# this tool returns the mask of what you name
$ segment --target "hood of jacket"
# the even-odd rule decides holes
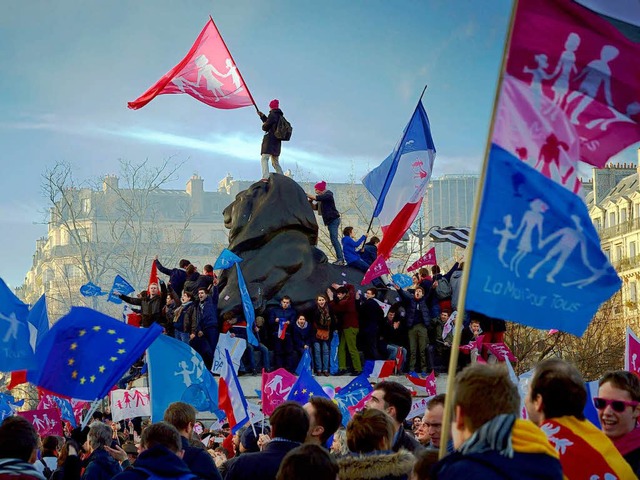
[[[366,480],[406,478],[411,472],[416,459],[408,450],[401,450],[396,453],[390,452],[378,451],[360,455],[352,454],[338,459],[339,471],[339,476],[340,480],[354,480],[359,479]]]
[[[451,279],[459,279],[462,277],[463,273],[463,271],[461,270],[457,270],[451,274]]]

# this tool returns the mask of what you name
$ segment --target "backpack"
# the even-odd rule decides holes
[[[53,472],[46,462],[42,459],[40,459],[40,461],[44,467],[43,472],[43,476],[44,474],[45,478],[50,479],[53,473]]]
[[[290,123],[286,119],[282,114],[278,121],[274,132],[274,136],[278,139],[282,141],[289,141],[291,137],[292,133],[292,127]]]
[[[438,284],[435,291],[437,298],[441,300],[446,299],[451,297],[452,293],[452,288],[449,281],[444,277],[437,280]]]

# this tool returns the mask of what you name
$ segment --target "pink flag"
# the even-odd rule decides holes
[[[437,394],[437,389],[436,382],[435,373],[432,369],[432,371],[428,377],[427,375],[425,389],[426,387],[427,396],[433,396]]]
[[[154,85],[135,101],[127,103],[130,109],[138,109],[144,106],[158,95],[167,94],[187,94],[200,101],[212,107],[224,109],[231,109],[249,106],[254,104],[253,100],[236,65],[212,19],[210,19],[183,60],[167,73]]]
[[[410,272],[415,270],[423,266],[428,265],[436,265],[437,263],[436,256],[435,247],[433,247],[415,262],[407,268],[407,271]]]
[[[374,279],[379,277],[385,274],[391,274],[383,256],[379,254],[376,259],[371,265],[365,274],[361,283],[363,285],[370,283]]]
[[[262,408],[264,415],[269,416],[277,406],[284,402],[297,379],[297,377],[283,368],[279,368],[273,372],[269,373],[263,371],[262,376]]]
[[[505,361],[509,360],[510,361],[517,362],[518,360],[504,343],[491,343],[486,345],[488,350],[500,361]]]
[[[21,416],[28,420],[34,427],[39,435],[42,437],[50,435],[57,435],[62,436],[63,434],[62,422],[59,410],[54,408],[43,409],[20,412],[16,412]]]
[[[632,328],[627,327],[626,333],[625,350],[624,369],[636,373],[640,373],[640,341],[631,329]]]
[[[366,395],[356,404],[352,406],[347,406],[347,408],[349,412],[352,417],[357,413],[364,410],[368,401],[372,396],[373,390]]]
[[[602,167],[610,157],[640,140],[640,100],[638,96],[640,89],[640,43],[632,39],[632,34],[638,31],[638,23],[632,19],[633,9],[620,9],[620,22],[615,23],[572,0],[519,0],[517,9],[506,70],[508,75],[527,85],[534,105],[544,117],[564,124],[553,142],[548,139],[549,131],[537,115],[537,121],[527,124],[531,133],[548,146],[543,155],[542,149],[530,153],[527,145],[527,158],[547,164],[547,168],[560,169],[562,175],[567,175],[560,158],[579,145],[579,159],[595,166]],[[545,98],[551,101],[556,108],[545,107]]]

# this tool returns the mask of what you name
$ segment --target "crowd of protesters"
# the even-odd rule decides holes
[[[503,365],[473,364],[464,368],[456,377],[452,403],[451,439],[441,438],[445,395],[431,397],[424,416],[406,421],[413,401],[410,390],[393,380],[376,383],[363,411],[354,413],[346,428],[342,427],[342,415],[336,404],[327,398],[313,397],[304,405],[290,401],[279,404],[266,422],[244,426],[232,435],[227,424],[212,432],[196,419],[196,409],[187,403],[173,402],[166,410],[162,421],[111,422],[109,416],[96,411],[87,427],[74,429],[63,437],[39,437],[30,422],[19,416],[6,417],[0,426],[0,479],[21,480],[144,480],[149,478],[178,479],[309,479],[313,480],[390,479],[579,479],[633,479],[640,473],[640,430],[636,422],[640,411],[640,379],[628,371],[608,372],[600,379],[598,394],[592,401],[598,412],[601,430],[584,418],[584,412],[588,396],[584,380],[574,366],[560,359],[548,359],[537,364],[524,399]],[[438,451],[444,441],[446,454],[439,460]],[[528,419],[521,418],[523,400]]]

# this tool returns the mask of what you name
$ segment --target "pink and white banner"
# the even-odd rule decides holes
[[[188,53],[183,60],[167,73],[154,85],[136,100],[129,102],[128,107],[132,109],[140,109],[158,95],[169,94],[187,94],[200,101],[212,107],[223,109],[233,109],[252,105],[253,101],[243,79],[214,23],[211,19],[205,26]]]
[[[42,409],[20,412],[18,412],[18,415],[28,420],[33,425],[37,432],[42,437],[52,435],[63,436],[63,431],[62,422],[59,410],[54,408]]]
[[[504,343],[492,343],[490,344],[485,344],[485,346],[488,350],[492,354],[500,361],[506,361],[517,362],[518,360]]]
[[[365,285],[369,283],[376,278],[386,274],[390,275],[391,273],[387,265],[383,256],[379,255],[366,272],[360,285]]]
[[[110,394],[111,402],[111,408],[113,421],[116,422],[125,419],[151,415],[151,407],[150,396],[148,387],[136,387],[138,388],[113,390]]]
[[[640,373],[640,341],[631,329],[632,328],[627,327],[626,334],[625,346],[624,369],[631,372]]]
[[[423,266],[428,265],[436,265],[437,263],[436,256],[435,247],[433,247],[428,251],[415,262],[407,268],[407,271],[410,272],[415,270]]]

